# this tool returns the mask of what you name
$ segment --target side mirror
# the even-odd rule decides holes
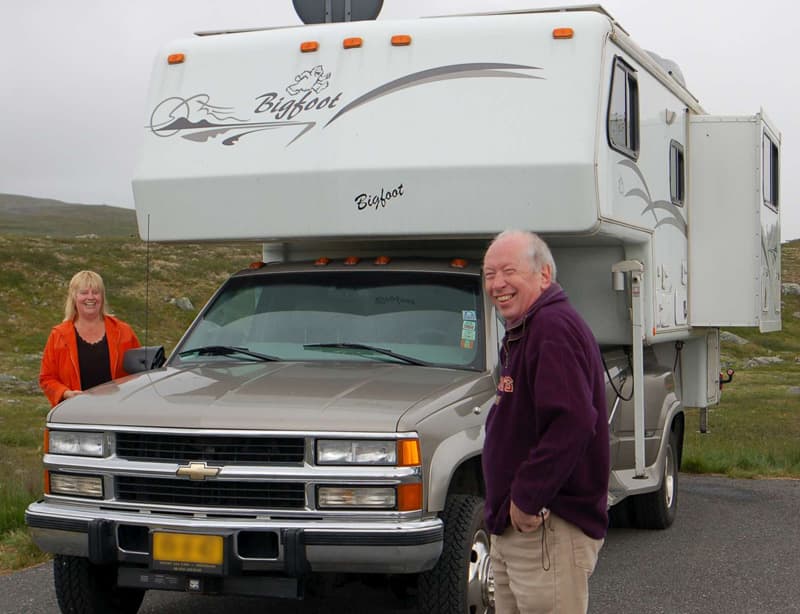
[[[139,373],[161,367],[165,361],[165,354],[163,346],[146,346],[127,350],[124,355],[123,360],[123,367],[126,372],[130,374]]]

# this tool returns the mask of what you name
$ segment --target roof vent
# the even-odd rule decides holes
[[[295,10],[302,21],[306,24],[370,20],[376,19],[382,7],[383,0],[292,0]]]
[[[681,70],[677,63],[674,61],[661,56],[652,51],[647,50],[647,53],[676,81],[682,86],[686,88],[685,80]]]

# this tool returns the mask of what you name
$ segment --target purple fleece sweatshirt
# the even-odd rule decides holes
[[[589,327],[569,303],[566,295],[556,283],[543,292],[523,318],[507,327],[501,352],[501,370],[497,396],[487,420],[482,462],[486,485],[486,523],[490,533],[501,534],[508,528],[511,499],[524,512],[534,514],[544,507],[580,528],[591,538],[603,538],[608,530],[607,495],[610,462],[604,372],[598,345]]]

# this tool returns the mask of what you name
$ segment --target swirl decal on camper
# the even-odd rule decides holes
[[[333,112],[333,116],[322,127],[327,127],[347,113],[380,98],[409,88],[451,79],[486,78],[545,79],[527,72],[542,70],[538,66],[484,62],[449,65],[411,73],[378,86],[342,105],[343,92],[328,93],[333,75],[320,64],[296,74],[293,79],[283,90],[268,91],[254,97],[255,105],[250,114],[271,116],[271,121],[255,121],[233,107],[212,103],[209,93],[198,93],[187,98],[174,96],[166,98],[157,104],[151,114],[148,129],[159,138],[176,136],[193,142],[204,143],[222,136],[221,145],[234,146],[242,138],[252,134],[278,130],[292,134],[285,146],[291,145],[319,124],[317,120],[305,119],[326,112]]]
[[[641,214],[652,213],[654,220],[654,229],[666,225],[673,226],[687,237],[687,225],[680,208],[670,201],[664,200],[653,200],[647,182],[638,166],[630,160],[625,159],[618,162],[618,164],[631,170],[639,180],[641,187],[633,188],[625,192],[625,196],[639,198],[646,204]],[[657,212],[667,215],[659,216]]]
[[[358,107],[379,98],[404,89],[444,80],[470,78],[510,78],[543,79],[543,77],[516,71],[523,70],[541,70],[541,67],[514,64],[498,63],[466,63],[439,67],[410,74],[382,85],[360,96],[346,105],[333,116],[325,125],[326,127],[345,114]]]
[[[224,134],[234,133],[220,141],[224,146],[234,146],[243,136],[266,130],[287,129],[293,128],[297,133],[289,143],[293,142],[316,125],[316,122],[287,121],[253,122],[237,118],[232,108],[210,104],[210,95],[203,93],[188,98],[172,97],[165,99],[156,106],[151,115],[149,129],[158,137],[171,137],[179,134],[182,138],[195,142],[205,142]]]

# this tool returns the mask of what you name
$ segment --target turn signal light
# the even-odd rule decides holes
[[[266,263],[259,261],[254,261],[250,263],[248,268],[251,269],[259,269],[266,265],[264,264]]]
[[[421,457],[419,443],[419,439],[400,439],[397,443],[397,466],[416,466],[421,465]]]
[[[415,483],[411,484],[402,484],[397,487],[397,505],[398,511],[412,511],[422,509],[422,483]]]

